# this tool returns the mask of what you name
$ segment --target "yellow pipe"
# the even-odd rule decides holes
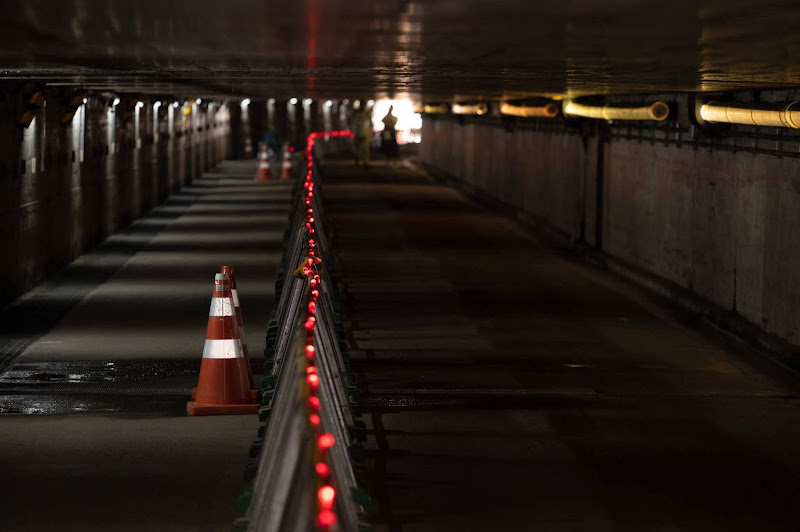
[[[636,107],[588,106],[570,101],[565,103],[563,111],[565,115],[581,116],[582,117],[607,120],[654,120],[661,121],[667,118],[669,114],[669,107],[663,102],[657,101],[648,106]]]
[[[558,115],[558,106],[552,102],[542,106],[519,106],[506,103],[501,103],[500,110],[501,114],[522,117],[543,117],[552,118]]]
[[[784,127],[796,129],[800,128],[800,102],[796,101],[787,104],[779,103],[752,104],[746,105],[744,103],[732,102],[727,103],[713,101],[703,104],[700,108],[700,118],[708,122],[727,123],[761,126]]]
[[[455,114],[465,115],[472,114],[482,115],[487,113],[489,109],[487,105],[483,103],[478,103],[480,104],[468,105],[452,104],[452,112]]]
[[[425,104],[423,107],[424,112],[427,114],[446,114],[449,110],[447,105],[435,105]]]

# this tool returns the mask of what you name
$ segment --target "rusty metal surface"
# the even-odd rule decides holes
[[[650,92],[672,90],[708,91],[748,87],[796,86],[800,80],[800,67],[795,59],[800,37],[790,30],[800,21],[800,6],[790,1],[753,2],[720,0],[661,2],[618,0],[599,2],[592,0],[547,3],[508,0],[351,2],[310,0],[295,2],[231,0],[221,4],[214,0],[166,0],[162,1],[6,0],[0,22],[0,79],[31,79],[129,91],[207,95],[251,95],[273,97],[353,97],[387,93],[408,93],[430,99],[470,99],[528,96],[533,94]]]

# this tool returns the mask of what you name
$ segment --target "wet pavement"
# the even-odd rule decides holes
[[[18,312],[16,320],[27,324],[38,316],[51,316],[26,327],[5,327],[0,336],[6,369],[0,377],[0,450],[0,468],[4,473],[0,525],[3,530],[68,530],[228,530],[237,514],[234,503],[244,487],[243,471],[258,425],[257,416],[186,417],[185,405],[199,371],[214,275],[222,264],[234,264],[253,369],[260,371],[267,322],[274,295],[274,276],[281,257],[282,239],[289,209],[290,189],[285,183],[254,183],[255,162],[227,161],[180,191],[162,205],[75,262],[56,279],[38,288],[3,310],[5,317]]]
[[[346,161],[327,161],[322,180],[344,302],[343,318],[370,434],[367,443],[367,486],[375,500],[372,517],[376,530],[406,531],[481,530],[600,531],[685,530],[797,530],[796,506],[800,501],[800,405],[797,380],[766,359],[609,273],[547,248],[512,220],[479,207],[453,189],[438,184],[409,166],[357,168]]]

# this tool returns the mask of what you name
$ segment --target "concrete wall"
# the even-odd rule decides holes
[[[542,220],[565,237],[575,241],[581,237],[583,215],[582,205],[587,176],[593,181],[594,173],[587,162],[595,160],[587,155],[582,137],[574,135],[555,135],[529,130],[509,131],[502,127],[438,119],[424,121],[420,156],[423,162],[444,170],[460,179],[464,184],[512,207],[535,220]]]
[[[599,246],[605,253],[694,292],[706,300],[795,345],[800,345],[800,219],[800,159],[738,150],[697,149],[690,144],[647,142],[599,134],[600,126],[563,134],[521,129],[512,133],[499,122],[459,121],[449,118],[424,121],[420,155],[422,162],[448,172],[466,186],[514,208],[522,216],[549,227],[569,241]]]
[[[0,267],[0,304],[4,304],[33,287],[112,233],[128,224],[228,155],[229,147],[229,123],[227,110],[221,107],[169,105],[154,107],[154,101],[138,100],[119,95],[120,105],[108,106],[115,96],[88,95],[86,104],[78,106],[73,118],[62,124],[73,94],[59,89],[46,89],[46,101],[35,110],[35,118],[27,128],[17,125],[27,97],[19,90],[6,90],[0,104],[0,243],[4,252]]]

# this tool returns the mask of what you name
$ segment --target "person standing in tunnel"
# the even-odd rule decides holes
[[[381,147],[387,159],[387,163],[391,163],[397,159],[398,154],[397,133],[396,129],[397,117],[393,115],[393,106],[390,106],[386,115],[382,120],[384,127],[381,137]]]
[[[357,110],[354,117],[353,131],[354,135],[353,142],[353,148],[355,161],[356,165],[369,167],[371,137],[372,129],[372,121],[371,114],[363,101],[357,101]]]

